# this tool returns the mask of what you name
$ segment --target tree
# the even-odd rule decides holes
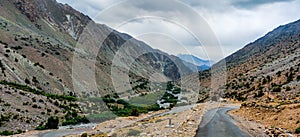
[[[58,117],[54,117],[52,116],[48,118],[46,125],[45,124],[46,129],[58,129],[59,120]]]
[[[137,108],[133,108],[130,115],[133,116],[139,116],[139,113]]]
[[[25,82],[26,84],[30,84],[30,82],[26,77]]]

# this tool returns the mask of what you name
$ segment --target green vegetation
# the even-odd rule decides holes
[[[149,89],[149,85],[148,87],[149,81],[142,78],[138,80],[137,79],[136,83],[140,83],[139,84],[133,87],[132,90],[143,89]]]
[[[136,106],[138,106],[145,107],[156,103],[157,101],[158,100],[163,96],[165,92],[163,91],[157,91],[159,92],[149,93],[145,95],[133,97],[127,102]]]
[[[272,92],[281,92],[281,87],[277,86],[273,88]]]
[[[63,126],[70,125],[74,125],[82,123],[89,123],[90,121],[84,116],[78,116],[71,118],[67,118],[62,124]]]
[[[88,137],[88,134],[87,133],[83,133],[82,135],[81,133],[81,137]]]
[[[295,133],[298,134],[300,133],[300,127],[299,127],[295,129]]]
[[[286,91],[290,91],[291,89],[291,87],[287,86],[286,87]]]
[[[8,131],[7,130],[0,132],[0,135],[7,136],[13,135],[16,134],[12,131]]]
[[[33,66],[38,66],[44,69],[46,68],[38,62],[33,64],[35,65]]]
[[[47,93],[44,91],[40,91],[32,88],[26,85],[23,85],[11,82],[4,81],[0,81],[0,84],[9,86],[13,88],[29,92],[39,95],[41,95],[54,99],[63,100],[72,101],[76,101],[77,99],[76,97],[67,95],[59,95],[55,94]]]
[[[146,113],[150,111],[155,111],[160,110],[160,108],[158,104],[155,104],[144,107],[139,106],[135,106],[130,104],[124,100],[123,99],[115,98],[111,98],[114,96],[108,95],[107,95],[103,97],[103,100],[109,108],[115,115],[120,116],[125,116],[123,117],[130,116],[137,116],[141,113]]]
[[[46,130],[46,127],[42,124],[41,124],[34,129],[36,130]]]
[[[54,117],[53,116],[49,117],[46,124],[44,126],[43,124],[42,122],[37,128],[36,126],[36,130],[40,130],[51,129],[58,129],[59,120],[58,117]]]
[[[181,93],[179,92],[181,92],[181,89],[175,86],[172,82],[168,82],[167,85],[166,91],[162,97],[161,99],[165,100],[161,103],[168,103],[172,104],[170,106],[171,108],[175,106],[176,105],[178,101],[178,97],[174,95]]]
[[[161,103],[171,103],[172,104],[171,107],[176,105],[178,100],[178,97],[175,97],[174,95],[167,92],[163,95],[162,99],[165,100]]]
[[[0,61],[0,67],[2,71],[3,74],[5,74],[4,70],[5,71],[6,70],[1,60]]]
[[[236,91],[232,92],[231,93],[229,92],[225,93],[225,97],[229,98],[233,98],[239,101],[244,101],[248,98],[246,97],[244,97],[244,93],[238,93]]]
[[[264,94],[262,90],[259,90],[258,93],[255,93],[254,98],[258,98],[264,96]]]
[[[114,113],[110,111],[105,111],[107,112],[102,112],[98,114],[91,114],[86,117],[91,121],[96,122],[102,122],[108,120],[110,120],[116,118],[116,115],[112,114]]]
[[[130,136],[139,136],[141,132],[141,131],[133,129],[130,129],[127,135]]]
[[[11,116],[11,114],[1,114],[0,117],[0,127],[5,123],[3,122],[8,122],[10,120]]]

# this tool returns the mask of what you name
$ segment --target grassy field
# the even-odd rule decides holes
[[[157,92],[149,93],[146,95],[141,96],[133,97],[127,102],[130,104],[137,106],[145,107],[151,105],[155,104],[158,101],[156,100],[162,99],[160,98],[164,95],[165,91],[161,91]]]

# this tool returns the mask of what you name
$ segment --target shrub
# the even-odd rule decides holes
[[[141,132],[137,130],[131,129],[130,129],[128,133],[128,136],[139,136]]]
[[[256,92],[254,98],[256,98],[259,97],[257,98],[264,96],[264,94],[262,90],[259,90],[257,94]]]
[[[58,117],[54,117],[52,116],[50,117],[49,117],[45,126],[45,128],[50,129],[58,129],[59,120]]]
[[[25,82],[26,84],[30,84],[30,79],[29,81],[26,77]]]
[[[299,127],[295,129],[295,133],[298,134],[300,133],[300,127]]]
[[[11,104],[7,103],[5,103],[4,106],[11,106]]]
[[[74,125],[82,123],[89,123],[90,122],[85,116],[81,117],[82,116],[77,116],[77,117],[67,120],[62,123],[63,126],[70,125]]]
[[[33,108],[38,108],[37,104],[33,104],[32,107]]]
[[[19,50],[23,48],[20,46],[16,46],[15,47],[11,47],[12,49]]]
[[[32,82],[37,83],[38,83],[40,82],[36,79],[37,78],[33,76],[32,81]]]
[[[274,87],[272,91],[275,92],[281,92],[281,87],[275,86],[277,87]]]
[[[129,115],[134,116],[139,116],[139,113],[137,108],[133,108],[131,111],[131,114]]]
[[[5,85],[7,85],[13,88],[14,88],[25,91],[33,93],[38,95],[42,95],[53,99],[65,100],[70,101],[76,101],[77,99],[76,97],[72,96],[60,95],[47,93],[44,91],[37,90],[30,87],[26,85],[21,85],[13,82],[1,81],[0,80],[0,84]]]
[[[83,137],[88,137],[88,134],[86,133],[84,133],[80,136]]]
[[[286,89],[286,91],[290,91],[291,89],[291,87],[287,86]]]
[[[45,126],[41,125],[38,126],[34,129],[37,130],[45,130],[46,129]]]
[[[0,132],[0,135],[7,136],[9,136],[15,134],[11,131],[10,131],[4,130],[6,131]]]
[[[58,101],[56,100],[54,103],[55,106],[59,106],[60,105]]]

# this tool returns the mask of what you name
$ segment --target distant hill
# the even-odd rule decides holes
[[[181,54],[177,55],[179,58],[186,62],[190,63],[194,65],[196,65],[198,70],[206,70],[210,68],[212,66],[213,62],[213,61],[208,60],[204,60],[197,57],[193,55],[189,54]]]

